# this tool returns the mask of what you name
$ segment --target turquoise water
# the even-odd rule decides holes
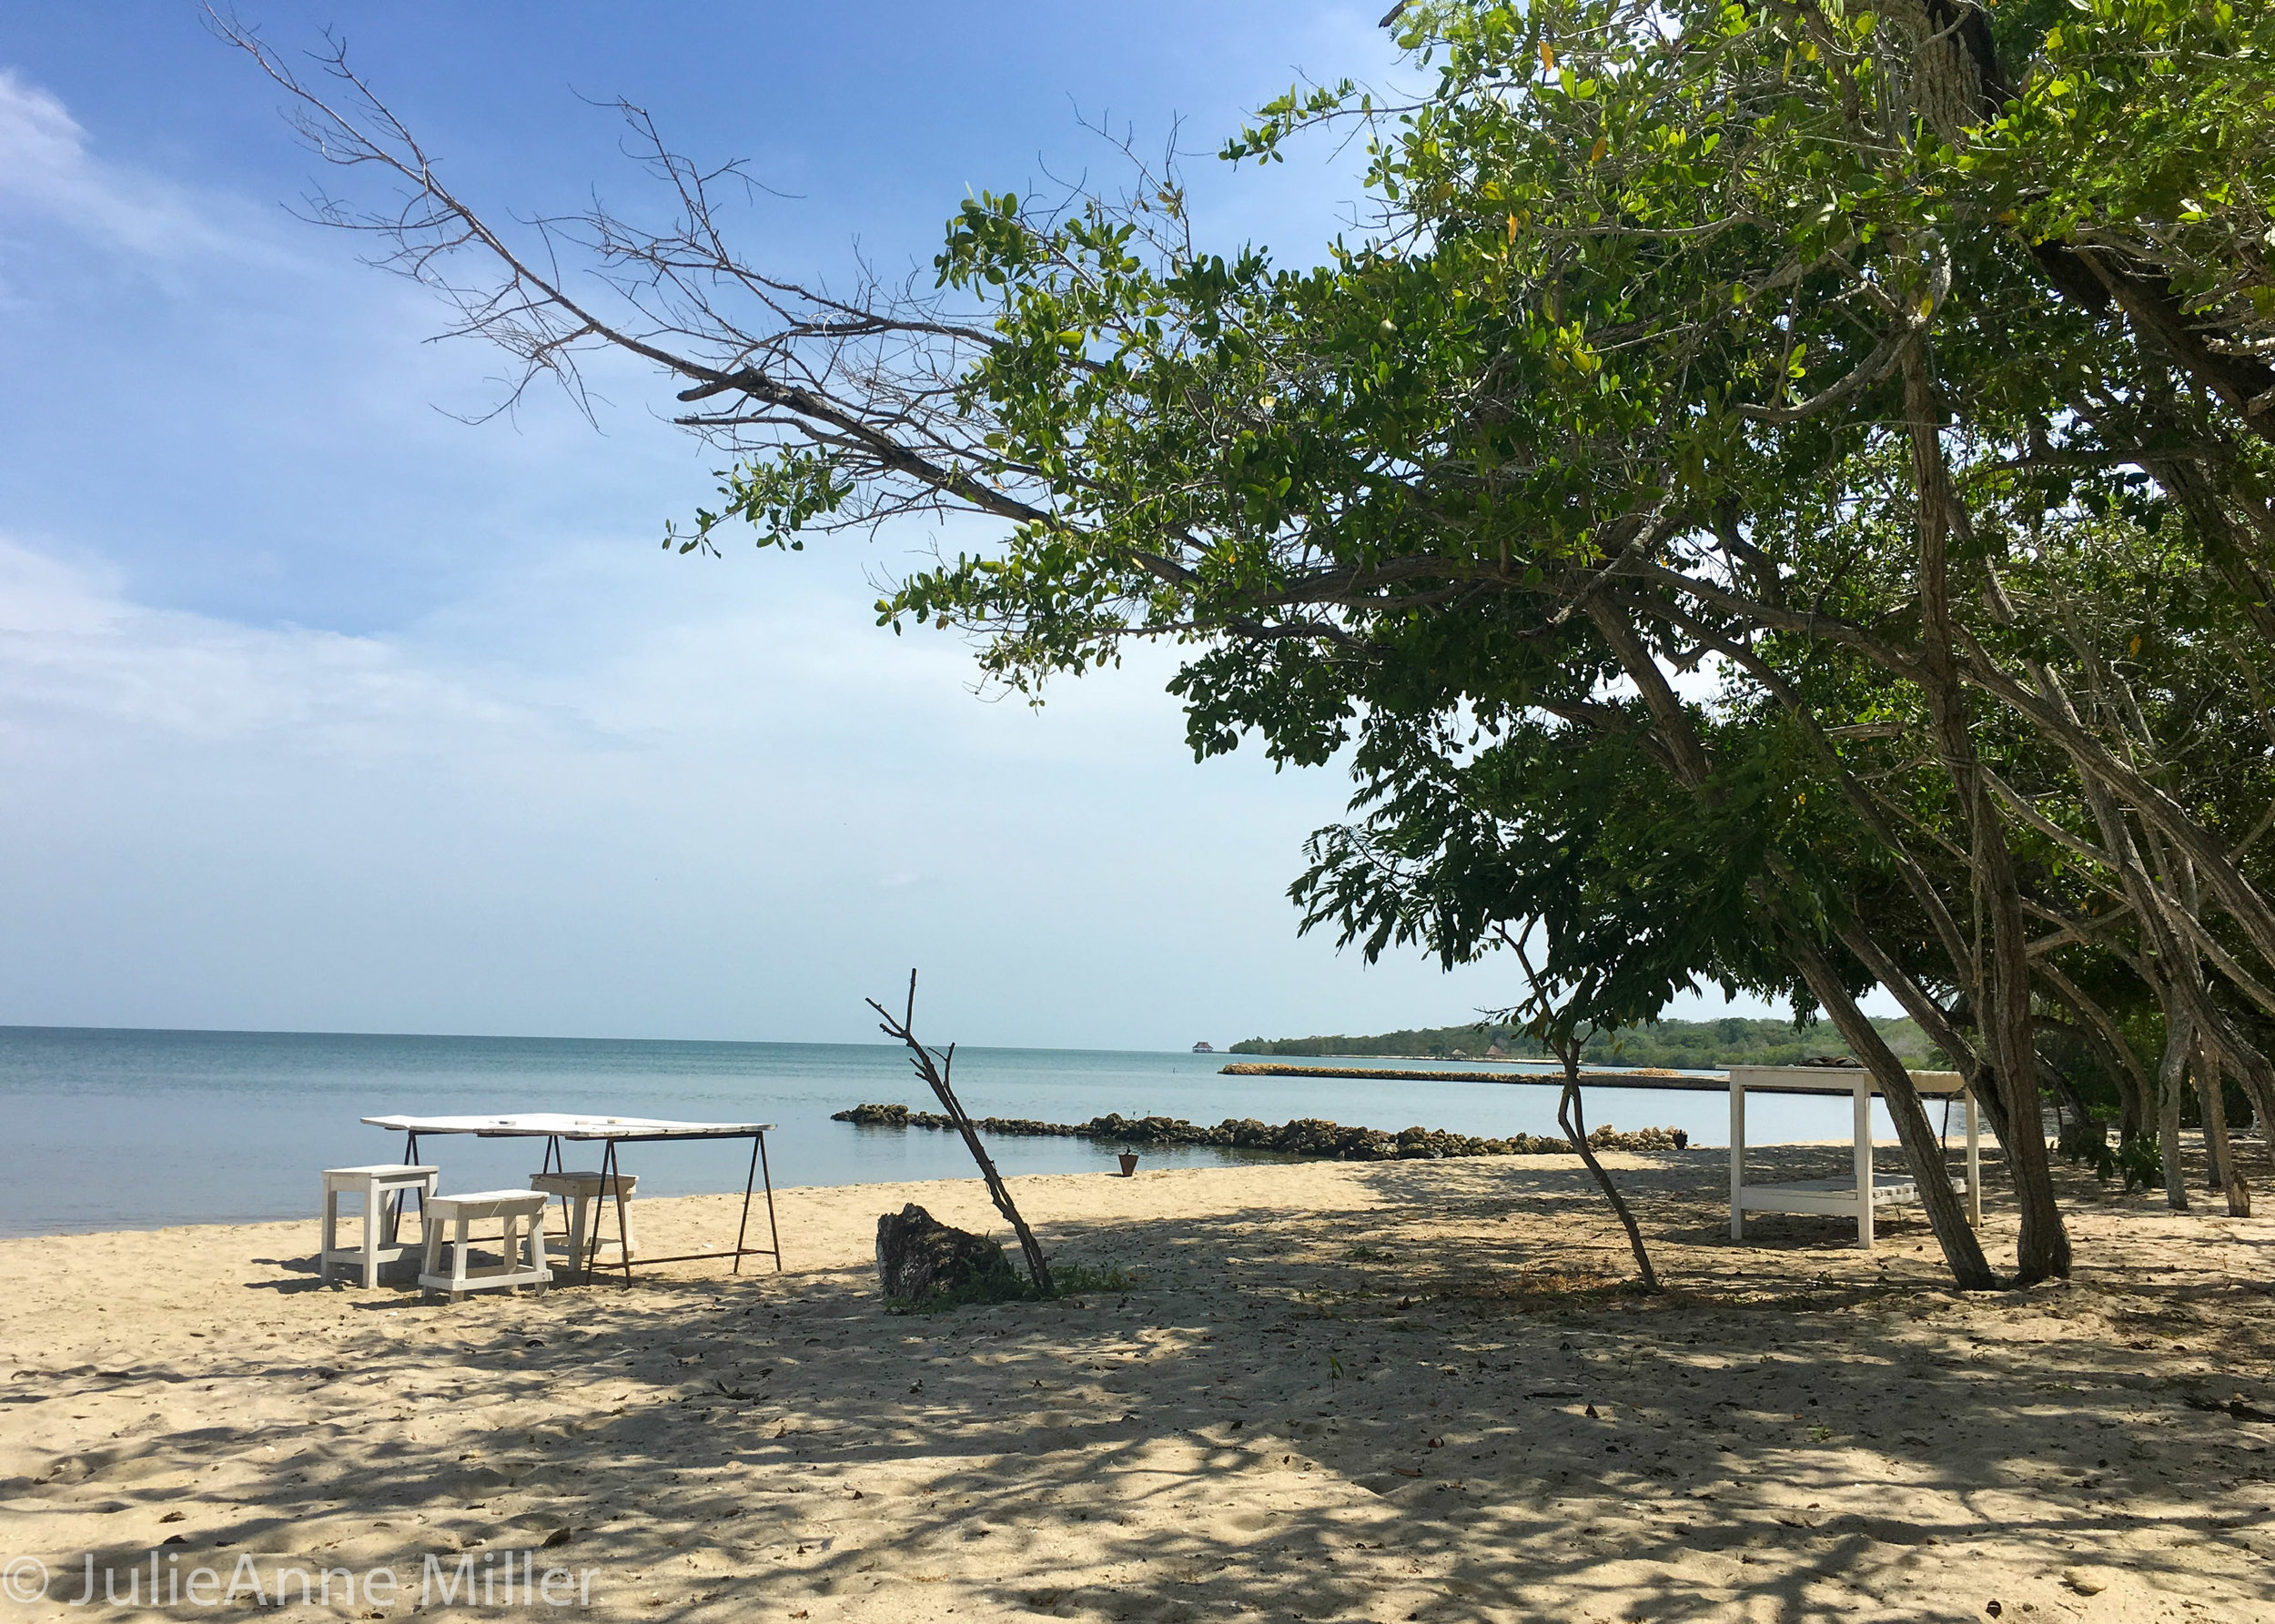
[[[806,1044],[0,1027],[0,1105],[8,1130],[0,1194],[0,1236],[312,1216],[319,1168],[397,1158],[401,1138],[359,1124],[360,1116],[398,1112],[461,1115],[545,1110],[780,1124],[767,1148],[777,1185],[969,1177],[974,1168],[955,1135],[918,1130],[860,1129],[828,1120],[831,1113],[864,1101],[933,1105],[900,1052],[883,1044]],[[1073,1122],[1113,1111],[1206,1121],[1313,1117],[1392,1130],[1416,1125],[1481,1135],[1554,1132],[1554,1089],[1486,1083],[1220,1076],[1224,1054],[959,1048],[955,1081],[971,1113]],[[741,1189],[748,1144],[635,1145],[622,1154],[646,1195]],[[1726,1142],[1727,1105],[1722,1094],[1590,1089],[1589,1124],[1684,1126],[1700,1145]],[[521,1185],[541,1154],[536,1142],[426,1139],[420,1154],[442,1166],[445,1190]],[[1761,1098],[1749,1108],[1749,1136],[1757,1143],[1845,1135],[1846,1102]],[[990,1138],[990,1152],[1006,1174],[1105,1171],[1115,1150],[1077,1140]],[[1202,1147],[1147,1151],[1146,1165],[1198,1165],[1275,1158]]]

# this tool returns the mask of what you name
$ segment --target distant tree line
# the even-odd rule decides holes
[[[1682,1070],[1720,1069],[1731,1065],[1791,1065],[1821,1057],[1852,1057],[1851,1047],[1830,1030],[1797,1030],[1792,1022],[1771,1018],[1726,1017],[1702,1021],[1665,1020],[1592,1036],[1582,1046],[1582,1059],[1589,1064],[1618,1064]],[[1332,1035],[1275,1039],[1253,1038],[1231,1044],[1230,1053],[1278,1056],[1410,1057],[1438,1059],[1553,1058],[1548,1046],[1522,1025],[1495,1022],[1424,1029],[1408,1029],[1373,1035]],[[1946,1059],[1909,1017],[1884,1017],[1873,1022],[1889,1048],[1914,1068],[1934,1068]]]

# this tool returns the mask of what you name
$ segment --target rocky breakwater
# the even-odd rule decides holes
[[[1116,1112],[1076,1125],[992,1116],[974,1119],[975,1128],[991,1135],[1079,1138],[1126,1145],[1201,1145],[1272,1152],[1310,1159],[1383,1160],[1568,1154],[1572,1145],[1563,1137],[1520,1134],[1502,1138],[1478,1137],[1415,1126],[1394,1132],[1306,1118],[1274,1125],[1252,1119],[1228,1119],[1212,1127],[1167,1116],[1127,1117]],[[913,1111],[904,1105],[862,1105],[833,1115],[833,1120],[865,1126],[953,1130],[954,1123],[943,1114]],[[1662,1151],[1685,1149],[1689,1138],[1684,1129],[1658,1127],[1623,1132],[1606,1124],[1588,1135],[1589,1145],[1597,1150]]]

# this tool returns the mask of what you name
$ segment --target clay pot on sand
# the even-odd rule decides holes
[[[1121,1175],[1127,1177],[1133,1176],[1139,1159],[1139,1154],[1127,1152],[1117,1155]]]

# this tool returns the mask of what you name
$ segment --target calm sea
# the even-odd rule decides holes
[[[833,1112],[866,1101],[933,1105],[899,1051],[882,1044],[806,1044],[0,1027],[0,1106],[7,1130],[0,1188],[0,1235],[27,1235],[313,1215],[320,1167],[396,1159],[401,1138],[359,1124],[360,1116],[400,1112],[463,1115],[547,1110],[779,1124],[767,1146],[777,1185],[973,1177],[971,1163],[954,1135],[920,1130],[860,1129],[828,1120]],[[1316,1117],[1392,1130],[1416,1125],[1481,1135],[1553,1132],[1554,1089],[1487,1083],[1220,1076],[1223,1054],[959,1048],[955,1070],[959,1094],[972,1113],[1072,1123],[1113,1111],[1206,1121]],[[636,1147],[624,1154],[644,1195],[741,1189],[748,1146],[696,1143]],[[1719,1094],[1590,1089],[1589,1124],[1684,1126],[1701,1145],[1726,1143],[1726,1103]],[[536,1142],[427,1139],[420,1154],[443,1166],[445,1189],[519,1186],[538,1164]],[[1763,1098],[1749,1114],[1753,1141],[1839,1137],[1846,1132],[1846,1102]],[[1113,1165],[1113,1150],[1076,1140],[992,1138],[989,1149],[1005,1173],[1100,1171]],[[1193,1147],[1146,1153],[1148,1167],[1272,1158]]]

